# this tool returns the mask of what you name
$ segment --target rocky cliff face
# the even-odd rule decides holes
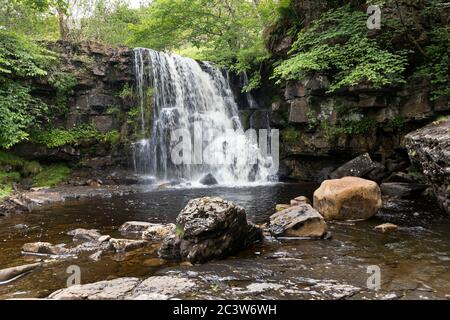
[[[26,158],[41,159],[45,161],[67,161],[72,163],[95,168],[127,163],[127,154],[122,147],[128,143],[132,130],[127,114],[136,104],[132,91],[134,79],[132,50],[126,47],[108,47],[92,42],[72,43],[60,41],[48,44],[49,49],[57,53],[59,58],[57,65],[53,66],[52,74],[66,74],[74,76],[76,83],[70,95],[66,99],[60,115],[55,115],[52,120],[51,127],[63,130],[71,130],[87,124],[91,125],[101,134],[113,134],[117,136],[114,143],[92,139],[83,140],[73,144],[60,147],[50,148],[42,144],[22,143],[14,147],[12,151],[17,154]],[[58,96],[53,86],[49,85],[52,76],[38,80],[34,85],[36,94],[50,105],[56,105]]]
[[[406,146],[410,155],[412,162],[422,170],[432,185],[441,207],[448,213],[450,213],[450,117],[435,122],[409,134],[406,137]]]

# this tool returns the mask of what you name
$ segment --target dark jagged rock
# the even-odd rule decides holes
[[[340,167],[330,174],[330,178],[335,179],[343,178],[344,177],[349,176],[362,177],[377,167],[368,153],[366,153],[346,163]]]
[[[218,183],[218,182],[214,176],[210,173],[209,173],[203,177],[200,181],[201,184],[209,186],[213,185],[217,185]]]
[[[380,187],[383,194],[386,195],[398,197],[403,198],[414,198],[420,196],[429,186],[425,184],[410,183],[392,182],[387,183],[383,183]]]
[[[440,121],[435,122],[409,134],[405,138],[406,142],[406,146],[412,162],[419,168],[420,168],[432,186],[434,190],[440,205],[447,213],[450,213],[450,123],[450,116]]]
[[[217,258],[223,258],[245,248],[249,245],[262,238],[262,231],[251,223],[247,222],[246,214],[244,209],[220,198],[216,198],[204,197],[206,198],[192,199],[180,213],[177,219],[177,228],[175,233],[165,240],[159,250],[159,255],[165,259],[179,259],[188,260],[193,263],[202,263]]]

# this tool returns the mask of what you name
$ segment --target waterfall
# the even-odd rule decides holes
[[[267,181],[269,177],[270,157],[262,156],[255,136],[245,135],[238,114],[238,109],[228,79],[227,73],[206,62],[197,62],[192,59],[138,47],[134,52],[137,93],[139,99],[141,140],[134,144],[134,165],[137,173],[153,176],[160,180],[167,181],[175,180],[196,182],[208,173],[213,174],[219,184],[235,184]],[[190,148],[174,154],[190,161],[175,162],[173,158],[174,151],[181,146],[195,146]]]

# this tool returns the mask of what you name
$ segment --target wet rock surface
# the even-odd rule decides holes
[[[279,212],[278,212],[270,217],[269,231],[275,236],[315,238],[322,238],[327,232],[327,225],[322,216],[308,204],[299,204]]]
[[[251,224],[248,223],[245,210],[241,207],[235,205],[231,202],[218,198],[205,197],[191,200],[178,216],[176,221],[177,227],[176,234],[164,242],[159,251],[161,257],[167,259],[185,259],[195,263],[201,263],[216,258],[222,258],[237,252],[245,248],[249,245],[262,238],[261,230]]]
[[[355,177],[346,177],[341,179],[329,180],[324,181],[314,194],[314,208],[322,214],[326,220],[363,220],[368,219],[374,216],[382,206],[381,192],[379,186],[375,182]]]
[[[24,265],[12,267],[0,270],[0,284],[3,282],[11,281],[16,278],[19,277],[24,274],[33,270],[42,265],[41,263],[34,263],[32,264]]]
[[[425,184],[412,183],[392,182],[388,182],[386,183],[382,183],[380,187],[383,195],[394,196],[404,198],[415,198],[421,195],[429,186]]]
[[[408,153],[413,163],[424,173],[428,180],[432,185],[442,209],[450,214],[450,130],[450,117],[433,123],[409,134],[405,138]]]
[[[210,186],[213,185],[217,185],[218,183],[218,182],[214,176],[210,173],[206,175],[199,181],[199,182],[204,185]]]

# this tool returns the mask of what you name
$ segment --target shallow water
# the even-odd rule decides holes
[[[213,284],[186,298],[230,297],[277,298],[314,298],[304,290],[296,289],[306,278],[340,282],[364,289],[352,298],[379,298],[382,293],[395,293],[397,298],[443,298],[450,293],[450,219],[440,212],[434,204],[423,198],[413,202],[401,200],[386,200],[384,209],[371,221],[352,223],[329,223],[334,239],[318,241],[293,240],[266,242],[254,246],[234,257],[221,261],[211,262],[201,266],[168,263],[157,258],[155,247],[149,247],[124,255],[109,255],[94,263],[85,254],[76,260],[57,261],[8,284],[0,285],[0,298],[45,297],[52,292],[66,286],[66,267],[75,264],[80,266],[82,284],[125,276],[140,277],[170,273],[196,273]],[[232,201],[246,208],[249,219],[257,223],[267,222],[277,203],[285,203],[299,195],[311,196],[317,186],[313,184],[277,184],[267,186],[240,188],[169,189],[152,191],[118,197],[91,199],[67,203],[22,215],[14,215],[0,221],[0,269],[32,262],[39,258],[21,255],[21,247],[25,242],[46,241],[55,244],[65,243],[71,245],[72,239],[64,233],[75,228],[99,229],[103,234],[119,236],[117,229],[123,223],[131,220],[166,223],[175,221],[177,215],[191,198],[206,196],[219,196]],[[382,290],[378,293],[367,290],[367,266],[376,265],[381,268]],[[256,282],[286,287],[286,289],[251,292],[240,290]],[[391,222],[399,225],[401,230],[388,234],[382,234],[372,231],[373,227],[384,222]],[[326,289],[319,298],[340,298],[333,295],[327,295]]]

